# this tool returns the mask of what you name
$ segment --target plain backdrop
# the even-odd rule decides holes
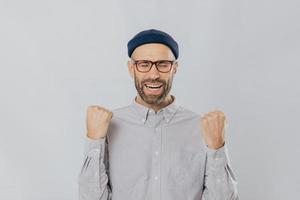
[[[0,200],[73,200],[78,198],[77,178],[83,161],[83,152],[85,140],[85,118],[87,105],[101,105],[111,110],[131,103],[136,94],[133,82],[128,73],[126,63],[128,59],[126,45],[129,39],[139,31],[152,28],[161,29],[171,34],[178,42],[180,47],[179,68],[174,80],[171,93],[176,96],[180,105],[202,114],[217,108],[225,112],[229,123],[226,133],[231,163],[238,179],[238,187],[240,199],[247,200],[293,200],[299,198],[300,180],[299,140],[300,90],[300,47],[300,1],[258,0],[195,0],[191,1],[157,0],[148,1],[138,0],[112,0],[108,1],[92,0],[0,0],[0,177]]]

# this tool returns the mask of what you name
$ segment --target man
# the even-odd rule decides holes
[[[128,63],[128,69],[131,76],[134,80],[137,92],[137,96],[129,106],[116,109],[112,112],[100,106],[90,106],[87,110],[87,142],[85,152],[85,160],[79,178],[79,200],[199,200],[203,199],[210,200],[238,200],[236,185],[236,179],[230,166],[224,136],[226,120],[224,114],[220,111],[213,111],[201,117],[197,114],[176,104],[175,96],[169,94],[173,80],[178,68],[177,58],[179,54],[177,42],[168,34],[158,30],[153,29],[143,31],[134,36],[128,43],[128,55],[131,59]]]

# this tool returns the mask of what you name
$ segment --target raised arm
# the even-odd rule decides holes
[[[205,172],[204,183],[203,200],[238,200],[237,187],[237,183],[236,179],[229,162],[229,159],[225,142],[225,131],[226,119],[224,114],[220,111],[215,111],[204,115],[201,119],[201,126],[204,140],[206,144],[206,167]]]
[[[238,200],[237,189],[237,181],[229,162],[229,159],[226,144],[224,146],[216,150],[207,148],[207,156],[205,173],[204,182],[203,200]]]
[[[108,158],[107,143],[105,138],[113,113],[101,107],[97,106],[90,106],[87,110],[87,139],[85,148],[84,161],[81,171],[78,178],[79,190],[79,200],[111,200],[111,188],[109,184],[108,167]]]

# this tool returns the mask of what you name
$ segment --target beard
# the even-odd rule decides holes
[[[154,105],[158,105],[162,103],[165,99],[169,93],[171,89],[173,78],[172,76],[169,80],[153,79],[148,79],[140,81],[137,77],[135,73],[134,76],[135,86],[138,93],[142,100],[148,104]],[[163,90],[159,95],[145,94],[144,89],[146,87],[145,84],[146,82],[155,83],[161,83],[162,85],[162,90]]]

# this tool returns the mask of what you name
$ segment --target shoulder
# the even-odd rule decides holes
[[[113,115],[117,114],[116,115],[124,114],[122,113],[127,112],[131,110],[130,105],[125,105],[127,106],[118,107],[112,110],[112,112],[115,114]]]
[[[179,122],[198,121],[200,119],[201,115],[196,112],[189,109],[180,105],[179,105],[176,111],[175,115],[173,119],[173,122],[177,123]]]
[[[200,117],[200,113],[199,115],[198,113],[187,108],[180,105],[179,107],[178,105],[177,113],[178,115],[182,115],[186,117]]]
[[[130,115],[132,115],[132,110],[133,112],[132,106],[128,105],[120,107],[119,107],[112,110],[113,114],[114,117],[121,118],[125,116],[128,117]]]
[[[137,121],[138,117],[137,113],[135,111],[132,106],[133,105],[128,105],[120,107],[119,107],[112,110],[113,114],[113,121],[123,121],[127,122],[134,123]]]

